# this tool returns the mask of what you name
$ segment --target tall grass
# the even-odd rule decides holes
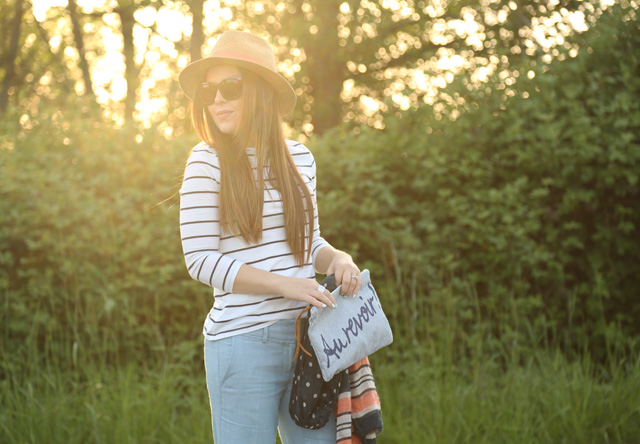
[[[385,310],[393,320],[395,342],[372,357],[372,363],[383,407],[385,431],[380,439],[381,443],[554,443],[640,443],[640,357],[637,340],[629,339],[611,347],[606,361],[596,363],[586,351],[568,355],[550,344],[542,331],[517,312],[517,295],[512,295],[511,318],[496,335],[486,326],[472,286],[456,285],[460,282],[442,276],[441,291],[425,294],[400,275],[377,284]],[[581,338],[572,338],[575,345],[582,344]]]
[[[639,358],[604,368],[595,368],[589,359],[569,363],[560,353],[540,351],[529,357],[523,365],[498,365],[489,357],[477,359],[473,365],[448,365],[429,353],[418,351],[401,356],[392,348],[374,355],[372,361],[383,408],[385,430],[379,438],[379,443],[553,443],[634,443],[640,440],[640,363]],[[42,367],[26,367],[1,382],[0,442],[7,443],[208,443],[212,442],[203,368],[197,361],[185,360],[184,356],[201,352],[200,340],[180,345],[147,364],[133,363],[110,367],[99,363],[85,363],[80,369],[66,368],[63,362],[44,362]]]
[[[468,369],[464,366],[446,367],[431,364],[427,358],[410,360],[398,363],[374,361],[376,376],[380,390],[386,429],[380,441],[386,443],[542,443],[634,443],[640,438],[640,376],[638,359],[610,372],[594,369],[588,361],[569,362],[560,354],[541,351],[529,358],[524,365],[515,365],[502,369],[490,360],[480,360],[476,369]]]
[[[199,365],[192,365],[191,358],[199,346],[193,342],[181,344],[148,363],[133,362],[111,365],[105,364],[104,360],[90,360],[79,356],[75,362],[68,356],[50,357],[42,360],[40,356],[26,356],[30,364],[22,365],[21,372],[13,373],[0,383],[0,395],[3,404],[0,416],[0,443],[163,443],[210,442],[210,423],[204,378]]]
[[[377,282],[384,306],[392,319],[404,310],[417,310],[417,316],[403,315],[406,322],[392,322],[396,342],[372,356],[372,363],[382,404],[385,430],[379,438],[381,444],[399,443],[488,443],[640,443],[640,354],[615,355],[607,363],[595,364],[587,355],[572,361],[550,348],[532,350],[515,343],[508,347],[478,333],[469,347],[464,347],[465,315],[454,305],[463,298],[452,289],[439,299],[417,294],[426,304],[411,305],[411,296],[393,290],[397,281]],[[17,354],[3,356],[1,367],[4,377],[0,385],[0,443],[212,443],[210,420],[202,359],[202,342],[199,336],[174,343],[162,350],[151,351],[140,358],[112,359],[111,346],[89,350],[74,346],[74,335],[46,338],[59,347],[43,349],[35,340],[28,340]],[[636,350],[635,344],[630,344],[625,350]]]

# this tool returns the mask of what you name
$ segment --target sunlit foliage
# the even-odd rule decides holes
[[[281,71],[291,80],[300,98],[297,109],[287,120],[295,132],[320,133],[344,121],[363,122],[382,129],[385,115],[425,104],[432,106],[443,99],[443,89],[457,77],[467,77],[470,89],[477,88],[495,71],[511,82],[518,66],[525,62],[549,62],[558,57],[575,55],[580,49],[566,38],[591,26],[609,3],[603,1],[547,0],[537,3],[502,0],[489,1],[337,0],[294,1],[182,0],[161,3],[144,0],[87,0],[79,2],[77,24],[72,23],[68,1],[12,0],[1,5],[3,29],[11,29],[16,17],[14,5],[23,4],[18,56],[13,60],[16,70],[4,94],[13,105],[34,113],[43,99],[62,107],[72,96],[85,96],[86,105],[96,101],[108,121],[147,128],[155,124],[167,138],[181,132],[185,101],[176,83],[177,73],[197,54],[206,55],[225,29],[248,29],[270,40],[279,55]],[[88,65],[94,91],[86,91],[87,82],[80,68],[84,59]],[[5,55],[11,45],[12,33],[3,33],[2,46]],[[80,34],[84,47],[81,52],[73,32]],[[11,59],[2,62],[5,74]],[[637,8],[636,1],[623,1]]]

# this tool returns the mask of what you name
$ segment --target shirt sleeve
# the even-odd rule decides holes
[[[219,188],[220,173],[218,159],[209,149],[196,147],[188,160],[180,193],[180,229],[185,260],[190,276],[194,279],[226,292],[232,292],[235,279],[242,263],[219,251],[220,238],[221,234],[219,216]]]
[[[312,166],[312,176],[309,187],[311,194],[314,212],[314,217],[316,221],[312,238],[311,249],[311,256],[314,269],[316,269],[316,261],[318,252],[323,248],[331,245],[320,235],[320,228],[316,194],[317,188],[317,176],[315,159],[313,159]]]

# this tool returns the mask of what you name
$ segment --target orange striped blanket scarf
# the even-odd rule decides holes
[[[337,431],[337,444],[375,444],[377,435],[383,428],[380,403],[368,358],[366,357],[349,367],[348,371],[343,373],[338,400],[335,408]]]

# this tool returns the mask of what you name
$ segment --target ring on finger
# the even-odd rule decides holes
[[[323,293],[324,293],[324,292],[326,288],[324,286],[320,285],[319,285],[317,289],[318,292]]]

